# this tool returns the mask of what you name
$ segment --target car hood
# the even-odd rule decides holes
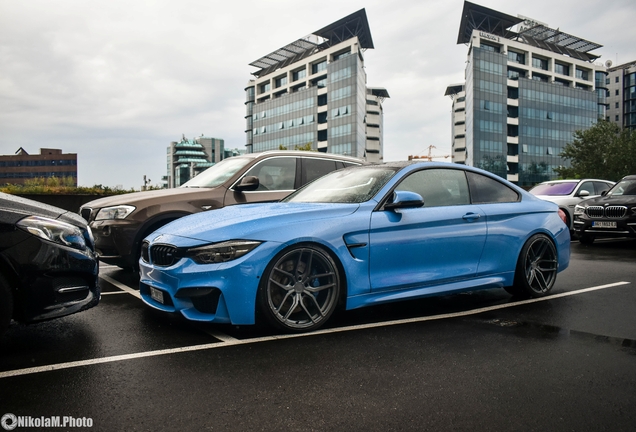
[[[10,224],[14,224],[25,217],[34,215],[54,219],[58,219],[76,226],[85,227],[86,223],[83,218],[77,214],[57,207],[18,196],[0,192],[0,222]]]
[[[178,196],[180,201],[186,200],[188,197],[199,194],[205,195],[209,195],[210,191],[216,188],[188,188],[181,187],[177,188],[165,189],[128,193],[101,198],[89,202],[81,206],[94,209],[126,204],[133,205],[143,202],[150,201],[167,201],[170,197],[174,197]]]
[[[636,195],[623,195],[621,196],[603,196],[586,200],[582,203],[587,206],[594,205],[631,205],[636,205]]]
[[[267,241],[285,241],[286,234],[294,230],[295,226],[311,227],[317,220],[333,219],[337,224],[337,219],[344,217],[353,213],[359,208],[359,204],[286,203],[265,203],[231,206],[207,212],[199,213],[181,218],[159,229],[146,238],[151,241],[172,244],[176,246],[192,246],[234,239],[260,240]]]

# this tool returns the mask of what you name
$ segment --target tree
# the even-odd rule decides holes
[[[302,146],[296,145],[294,149],[296,150],[303,151],[314,151],[312,148],[312,142],[309,142]],[[279,150],[287,150],[289,149],[285,146],[281,145],[279,145]]]
[[[562,178],[596,178],[616,181],[629,174],[636,174],[636,132],[626,129],[622,129],[614,123],[600,119],[594,126],[586,130],[579,130],[574,132],[574,140],[566,145],[560,156],[571,162],[571,167],[561,167],[554,169]]]

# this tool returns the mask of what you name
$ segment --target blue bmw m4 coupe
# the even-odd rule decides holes
[[[143,301],[151,307],[167,312],[178,312],[190,320],[241,325],[252,324],[261,316],[272,325],[289,332],[312,331],[322,326],[337,308],[351,309],[383,303],[478,289],[502,288],[514,295],[530,297],[545,296],[552,290],[558,273],[569,265],[570,236],[563,214],[556,204],[541,200],[493,174],[463,165],[428,162],[401,162],[348,168],[331,173],[311,183],[280,202],[231,206],[182,218],[159,229],[144,239],[140,262],[140,289]]]

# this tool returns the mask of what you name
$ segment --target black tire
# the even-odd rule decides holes
[[[263,275],[258,292],[258,306],[261,313],[268,322],[275,327],[287,332],[296,333],[312,331],[321,327],[330,317],[337,307],[341,288],[341,278],[336,263],[328,252],[316,245],[297,245],[282,252],[271,261]]]
[[[524,297],[542,297],[548,295],[555,283],[558,270],[558,259],[556,249],[551,239],[543,234],[536,234],[529,239],[522,248],[517,264],[515,273],[514,286],[504,288],[513,295]]]
[[[11,321],[13,312],[13,296],[9,285],[5,278],[0,274],[0,336],[5,332],[9,325]]]
[[[580,243],[585,245],[589,245],[593,244],[595,239],[592,235],[586,234],[581,234],[579,237],[579,241]]]

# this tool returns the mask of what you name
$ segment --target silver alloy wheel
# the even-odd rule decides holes
[[[539,235],[532,238],[524,249],[525,253],[523,259],[525,279],[528,288],[538,295],[545,294],[551,290],[555,282],[558,269],[558,262],[555,248],[552,242],[546,236]]]
[[[295,331],[305,331],[317,329],[328,319],[336,308],[340,286],[339,275],[334,262],[328,254],[316,247],[307,246],[292,249],[280,257],[270,269],[265,286],[268,311],[274,319],[274,323],[285,329]]]

